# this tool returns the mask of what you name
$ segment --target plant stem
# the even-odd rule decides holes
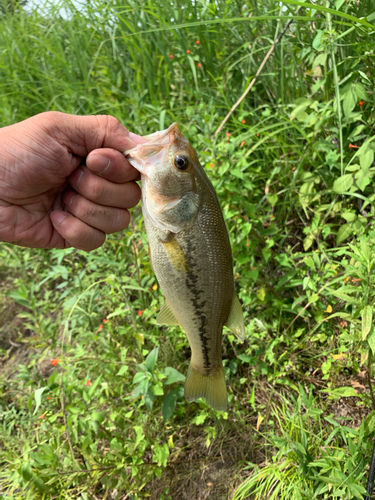
[[[344,173],[343,158],[344,153],[343,148],[342,120],[341,114],[340,93],[338,77],[335,55],[335,43],[332,43],[332,46],[330,52],[333,70],[335,91],[337,110],[338,125],[340,148],[340,165],[341,177]],[[326,16],[328,29],[332,33],[332,25],[331,16],[329,12]],[[327,7],[329,7],[329,3],[327,0]]]

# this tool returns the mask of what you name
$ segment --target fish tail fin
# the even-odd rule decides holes
[[[186,379],[184,391],[185,398],[189,403],[201,397],[205,398],[208,404],[213,408],[220,411],[227,411],[227,391],[226,387],[224,369],[222,365],[214,372],[209,375],[204,375],[197,371],[190,363]]]

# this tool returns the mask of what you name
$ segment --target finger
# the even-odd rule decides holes
[[[77,218],[90,226],[100,230],[107,234],[109,234],[123,230],[128,226],[130,219],[130,215],[127,209],[123,209],[115,208],[98,205],[90,201],[73,191],[69,191],[64,194],[63,200],[66,209]]]
[[[81,157],[86,157],[90,151],[100,148],[111,148],[121,152],[134,147],[138,144],[148,141],[137,135],[132,133],[118,121],[115,117],[106,115],[88,116],[77,116],[54,111],[38,114],[37,119],[41,121],[48,129],[52,136],[58,139],[66,148],[70,152]]]
[[[113,149],[104,148],[102,149],[96,149],[89,154],[86,160],[86,165],[91,172],[112,182],[119,183],[123,183],[134,180],[139,180],[140,178],[139,172],[132,166],[130,164],[123,154]]]
[[[66,247],[72,246],[78,249],[89,251],[98,248],[105,242],[106,236],[103,232],[88,225],[67,212],[59,211],[53,211],[50,216],[53,226],[66,242]]]
[[[68,178],[70,185],[80,194],[87,199],[97,204],[110,207],[123,208],[129,208],[133,207],[139,202],[141,193],[140,188],[135,182],[129,182],[122,184],[115,184],[94,174],[86,167],[82,166],[74,171]]]

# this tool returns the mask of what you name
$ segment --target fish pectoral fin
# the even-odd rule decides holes
[[[186,379],[184,391],[185,398],[189,403],[201,397],[205,398],[209,405],[216,410],[223,411],[227,411],[227,392],[223,365],[209,375],[203,375],[193,367],[192,363],[190,363]]]
[[[169,260],[175,269],[180,272],[187,273],[189,272],[189,264],[185,254],[175,236],[173,235],[166,241],[161,241],[166,251]]]
[[[226,323],[225,324],[234,335],[242,342],[245,338],[245,327],[243,313],[241,305],[235,291],[233,291],[233,295],[231,309]]]
[[[162,308],[158,314],[156,321],[158,325],[179,325],[179,323],[170,307],[167,302],[162,306]]]

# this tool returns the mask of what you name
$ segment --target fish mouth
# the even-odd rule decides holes
[[[156,132],[152,134],[143,137],[147,140],[147,144],[161,144],[166,145],[172,142],[176,137],[176,136],[180,135],[177,122],[173,122],[166,130]]]
[[[174,122],[166,129],[143,137],[147,142],[138,145],[134,148],[123,152],[123,153],[130,163],[142,174],[146,175],[146,166],[147,162],[141,161],[147,159],[155,155],[164,149],[169,147],[177,140],[183,137],[178,128],[178,124]]]

